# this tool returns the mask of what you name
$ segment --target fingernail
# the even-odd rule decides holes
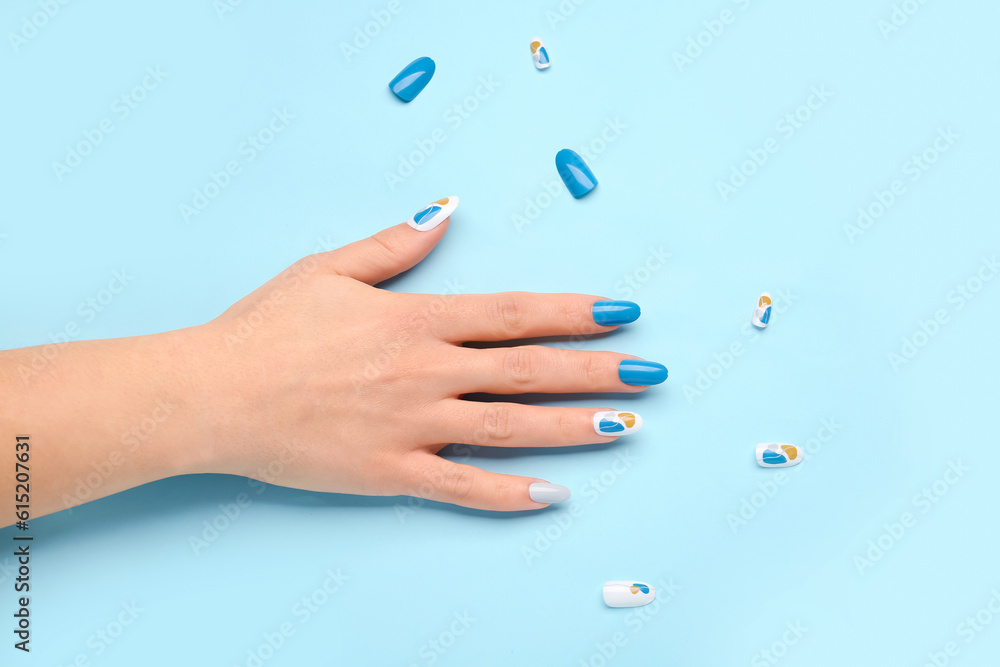
[[[618,371],[620,380],[626,384],[636,386],[647,386],[661,383],[667,379],[668,373],[666,367],[659,363],[637,360],[625,360],[620,363]]]
[[[582,197],[591,191],[597,186],[598,182],[592,171],[577,153],[569,149],[562,149],[557,153],[555,161],[558,172],[565,185],[574,198]]]
[[[772,298],[770,294],[766,292],[759,297],[757,306],[753,314],[752,319],[753,325],[759,328],[766,328],[768,324],[772,309]]]
[[[798,448],[790,444],[774,443],[759,443],[756,448],[756,457],[758,464],[764,467],[787,467],[796,465],[802,461],[802,453]]]
[[[537,69],[547,69],[551,64],[544,44],[541,39],[537,37],[531,40],[530,47],[534,63]]]
[[[602,411],[594,414],[593,423],[596,433],[600,435],[624,435],[634,433],[641,429],[643,422],[641,416],[632,412]]]
[[[389,83],[389,87],[396,96],[405,102],[410,102],[420,93],[431,79],[436,69],[434,61],[428,57],[420,57],[410,63],[399,72]]]
[[[540,503],[560,503],[568,500],[571,496],[571,492],[569,488],[559,485],[547,483],[534,483],[529,486],[529,496],[532,501]]]
[[[592,311],[594,321],[599,325],[610,326],[625,324],[633,322],[639,318],[640,314],[640,307],[635,303],[628,301],[609,300],[607,301],[600,301],[593,304]]]
[[[603,598],[606,605],[610,607],[636,607],[648,604],[655,599],[655,589],[647,584],[641,582],[627,581],[610,581],[603,584]]]
[[[430,204],[415,214],[407,223],[411,227],[420,231],[428,231],[436,227],[449,217],[457,207],[459,203],[458,197],[446,197]]]

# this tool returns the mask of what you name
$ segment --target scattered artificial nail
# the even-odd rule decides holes
[[[537,69],[546,69],[551,65],[548,55],[547,50],[541,39],[536,37],[530,43],[531,52],[534,63]]]
[[[595,413],[593,419],[593,423],[596,433],[600,435],[611,436],[625,435],[637,432],[641,429],[643,422],[641,416],[632,412],[603,411]]]
[[[646,605],[655,600],[655,589],[647,584],[641,582],[627,581],[610,581],[603,584],[603,598],[606,605],[610,607],[636,607]]]
[[[625,384],[635,386],[648,386],[662,383],[669,376],[666,367],[659,363],[639,360],[625,360],[620,362],[618,371],[620,380]]]
[[[389,86],[393,93],[404,102],[410,102],[421,92],[433,76],[436,68],[434,61],[428,57],[420,57],[410,63],[405,67],[390,81]]]
[[[772,298],[770,294],[766,292],[759,297],[757,306],[753,314],[752,321],[753,325],[759,328],[767,328],[772,310]]]
[[[598,181],[589,167],[577,153],[569,149],[562,149],[557,154],[555,160],[558,173],[569,191],[574,198],[580,198],[592,191],[597,186]]]
[[[539,503],[560,503],[566,501],[571,497],[571,493],[570,489],[564,486],[548,483],[534,483],[529,486],[529,496],[532,501]]]
[[[446,197],[430,204],[414,215],[407,223],[411,227],[420,231],[428,231],[434,228],[450,217],[459,204],[459,198],[454,197]]]
[[[596,324],[607,326],[613,326],[625,324],[633,322],[639,318],[640,314],[640,309],[638,305],[629,301],[608,300],[610,301],[600,301],[593,304],[592,309],[592,315]]]
[[[763,467],[787,467],[796,465],[802,461],[802,454],[800,449],[790,444],[774,443],[759,443],[756,448],[756,459],[759,465]]]

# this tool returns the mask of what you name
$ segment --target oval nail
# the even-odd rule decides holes
[[[648,386],[661,383],[668,378],[668,369],[660,363],[637,360],[624,360],[619,365],[618,371],[620,380],[625,384],[635,386]]]
[[[547,51],[543,41],[537,37],[531,40],[530,45],[531,52],[534,63],[537,69],[547,69],[551,64]]]
[[[532,501],[540,503],[560,503],[566,501],[571,497],[571,493],[570,489],[564,486],[548,483],[534,483],[529,486],[529,496]]]
[[[759,328],[767,328],[772,310],[772,296],[765,291],[759,298],[757,306],[754,311],[752,318],[753,325]]]
[[[801,462],[803,458],[801,449],[793,445],[781,443],[759,443],[756,448],[756,458],[757,462],[760,466],[768,468],[779,467],[787,467],[795,465]]]
[[[647,584],[630,580],[624,581],[610,581],[605,583],[603,587],[603,598],[606,605],[614,608],[629,607],[636,607],[648,604],[655,599],[655,589]]]
[[[593,425],[597,434],[607,436],[615,436],[631,434],[640,430],[643,424],[641,416],[636,413],[630,412],[608,411],[596,412],[593,418]]]
[[[589,167],[577,153],[569,149],[562,149],[557,154],[555,160],[558,173],[569,191],[574,198],[580,198],[592,191],[597,186],[598,181]]]
[[[638,319],[641,313],[640,308],[636,303],[628,301],[613,300],[595,302],[592,307],[592,315],[596,324],[607,326],[613,326],[625,324],[633,322]]]
[[[434,228],[450,217],[459,204],[459,198],[454,196],[444,198],[431,203],[412,216],[407,222],[409,226],[420,231],[428,231]]]
[[[410,102],[421,92],[433,76],[436,68],[434,61],[428,57],[419,57],[405,67],[390,81],[389,86],[392,92],[400,99],[405,102]]]

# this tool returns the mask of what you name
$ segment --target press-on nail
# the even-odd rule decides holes
[[[428,57],[420,57],[410,63],[405,67],[390,81],[389,86],[395,95],[405,102],[410,102],[423,90],[434,74],[436,67],[434,61]]]
[[[557,170],[567,188],[574,198],[582,197],[597,187],[598,181],[589,167],[577,153],[569,149],[562,149],[557,154],[555,159]]]
[[[537,37],[531,40],[530,45],[531,52],[534,63],[537,69],[545,69],[549,67],[551,63],[545,46],[541,39]]]
[[[446,197],[430,204],[416,214],[406,223],[415,229],[422,231],[428,231],[436,227],[449,217],[457,207],[459,203],[458,197]]]
[[[801,450],[793,445],[778,443],[759,443],[756,448],[756,459],[759,465],[763,467],[787,467],[796,465],[802,461],[802,454]]]
[[[607,326],[612,326],[630,323],[638,319],[640,315],[640,309],[638,305],[629,301],[610,300],[595,302],[592,307],[592,315],[596,324]]]
[[[593,423],[595,431],[600,435],[614,436],[631,434],[640,430],[643,423],[642,419],[638,414],[630,412],[606,411],[596,412],[593,418]]]
[[[618,371],[620,380],[625,384],[635,386],[647,386],[661,383],[667,379],[668,373],[666,367],[659,363],[639,360],[625,360],[620,363]]]
[[[759,297],[757,306],[754,311],[752,318],[753,325],[759,328],[766,328],[768,324],[772,310],[772,298],[770,294],[766,292]]]
[[[636,607],[648,604],[655,599],[655,589],[647,584],[633,581],[609,581],[603,585],[603,598],[606,605],[610,607]]]
[[[529,486],[529,496],[532,501],[540,503],[560,503],[569,499],[571,495],[571,490],[564,486],[548,483],[534,483]]]

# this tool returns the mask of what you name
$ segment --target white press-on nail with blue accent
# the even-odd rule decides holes
[[[594,428],[597,434],[607,436],[614,436],[625,435],[637,432],[641,429],[643,423],[642,419],[638,414],[631,412],[607,411],[596,412],[593,418],[593,422]]]
[[[407,223],[411,227],[420,231],[428,231],[436,227],[449,217],[457,207],[459,203],[458,197],[451,196],[438,200],[428,205],[414,215]]]
[[[549,67],[551,63],[544,43],[540,38],[536,37],[531,40],[530,45],[531,52],[534,63],[537,69],[545,69]]]
[[[787,467],[799,464],[802,460],[802,454],[801,450],[793,445],[780,443],[759,443],[756,448],[756,459],[759,465],[766,468],[779,467]]]
[[[766,292],[759,297],[757,306],[753,314],[752,321],[753,325],[759,328],[767,328],[772,310],[772,298],[770,294]]]
[[[606,605],[610,607],[636,607],[648,604],[655,599],[655,588],[644,583],[629,580],[625,581],[609,581],[603,585],[603,598]]]

